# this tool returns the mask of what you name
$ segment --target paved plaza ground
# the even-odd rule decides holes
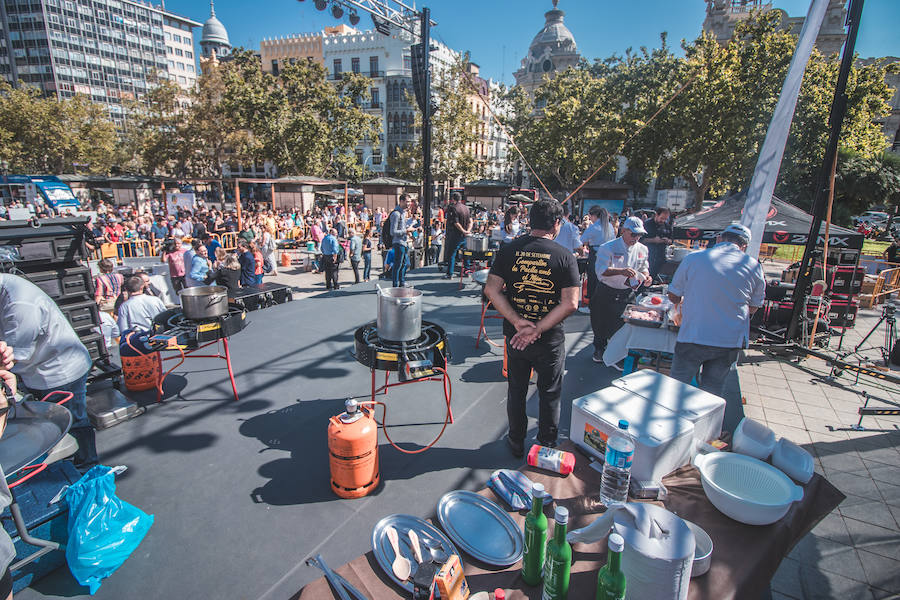
[[[375,318],[374,281],[352,286],[352,272],[342,269],[340,292],[324,292],[324,277],[289,268],[266,280],[292,285],[295,301],[249,314],[249,326],[230,340],[240,400],[234,404],[227,375],[219,361],[189,360],[170,376],[165,404],[157,405],[151,392],[136,395],[148,413],[98,433],[98,448],[105,464],[130,466],[117,483],[120,496],[156,516],[154,525],[140,547],[94,596],[99,600],[195,598],[286,599],[321,574],[303,560],[320,551],[334,568],[369,550],[372,525],[388,513],[404,512],[425,518],[433,516],[437,500],[450,489],[480,489],[493,469],[519,467],[506,448],[505,382],[500,375],[501,350],[483,344],[473,348],[480,306],[479,287],[467,281],[462,290],[430,268],[411,272],[410,281],[423,292],[423,317],[440,323],[451,334],[454,423],[432,450],[416,456],[403,455],[382,443],[380,450],[383,486],[377,493],[360,500],[337,500],[328,487],[326,424],[347,397],[367,393],[369,371],[350,356],[354,329]],[[814,452],[817,469],[848,498],[795,547],[771,583],[773,599],[891,599],[900,593],[900,418],[865,417],[866,431],[853,431],[861,390],[900,402],[900,390],[862,379],[859,386],[848,373],[830,382],[826,364],[813,358],[794,364],[750,351],[738,368],[747,414]],[[443,421],[443,399],[426,385],[397,387],[388,394],[394,437],[413,444],[428,444]],[[589,317],[578,312],[566,321],[568,359],[562,398],[570,400],[608,385],[620,372],[593,363]],[[61,569],[18,595],[17,599],[90,597]],[[849,331],[843,347],[851,347],[876,322],[880,310],[862,310],[856,329]],[[571,408],[563,401],[560,433],[567,434]],[[537,398],[529,398],[528,412],[536,417]],[[380,273],[380,258],[376,255],[373,273]],[[488,326],[498,336],[498,322]]]

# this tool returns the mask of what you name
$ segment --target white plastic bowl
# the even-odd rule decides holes
[[[775,435],[773,431],[761,423],[745,417],[739,423],[734,432],[732,442],[734,452],[763,460],[767,459],[774,450],[776,443]]]
[[[772,455],[772,464],[781,470],[795,480],[803,484],[808,483],[814,472],[814,459],[810,453],[790,440],[782,437],[777,443]]]
[[[694,462],[700,473],[703,487],[709,501],[725,515],[739,522],[751,525],[767,525],[778,521],[786,514],[792,503],[803,499],[803,488],[795,484],[781,471],[755,458],[734,453],[718,452],[695,457]]]
[[[713,543],[709,535],[698,525],[690,521],[684,521],[694,534],[695,542],[695,552],[692,567],[691,578],[702,576],[708,572],[711,564],[711,556],[713,552]]]

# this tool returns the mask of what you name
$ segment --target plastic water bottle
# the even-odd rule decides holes
[[[609,437],[607,443],[601,483],[600,500],[607,508],[624,504],[627,500],[630,478],[630,473],[634,451],[634,444],[627,434],[628,422],[624,419],[619,421],[620,432]]]

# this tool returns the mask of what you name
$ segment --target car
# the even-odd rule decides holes
[[[870,224],[879,224],[886,223],[890,217],[886,212],[878,211],[874,211],[870,210],[865,212],[861,215],[852,217],[853,225],[857,225],[862,222]]]

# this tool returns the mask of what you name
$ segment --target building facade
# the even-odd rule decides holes
[[[760,10],[764,11],[775,10],[781,13],[782,26],[793,34],[799,35],[805,21],[805,16],[791,17],[783,10],[773,8],[771,0],[705,0],[707,4],[706,17],[703,24],[703,29],[714,34],[720,43],[726,43],[731,39],[734,29],[738,22],[748,17],[753,10]],[[823,22],[816,40],[816,46],[820,52],[826,56],[830,56],[841,51],[846,35],[844,26],[847,17],[846,0],[830,0]]]
[[[304,33],[274,38],[264,39],[260,44],[260,55],[263,71],[277,76],[285,64],[301,60],[310,60],[324,65],[323,48],[322,41],[324,37],[334,35],[347,35],[360,33],[357,30],[345,24],[341,24],[331,27],[325,27],[322,32]]]
[[[196,79],[196,61],[193,55],[193,30],[199,23],[147,3],[124,0],[0,0],[0,75],[13,84],[20,80],[62,100],[80,93],[106,106],[113,121],[121,124],[125,118],[124,102],[142,97],[159,77],[169,78],[184,86],[191,86]]]
[[[326,35],[322,39],[322,49],[323,61],[330,80],[337,81],[347,72],[359,73],[371,79],[370,98],[363,106],[365,110],[381,119],[382,129],[378,140],[367,139],[357,146],[356,153],[359,162],[372,172],[378,174],[390,173],[386,156],[395,156],[401,146],[417,141],[419,133],[415,125],[415,107],[410,101],[412,94],[412,78],[410,44],[414,43],[413,36],[407,31],[392,25],[390,35],[383,35],[373,30],[367,31]],[[431,58],[434,72],[447,68],[458,56],[456,52],[439,42],[433,40]]]
[[[545,25],[537,34],[531,42],[527,56],[521,62],[521,67],[514,74],[516,84],[525,90],[531,96],[541,84],[545,76],[553,77],[557,73],[578,64],[579,56],[574,37],[565,25],[564,20],[565,13],[558,9],[558,0],[553,0],[553,8],[545,14]]]

